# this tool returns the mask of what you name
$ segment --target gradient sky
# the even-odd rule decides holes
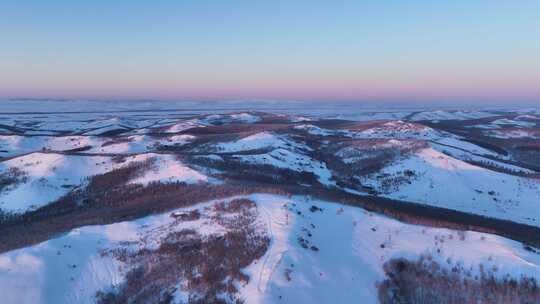
[[[0,5],[0,97],[36,97],[118,99],[141,98],[166,99],[246,99],[250,98],[311,100],[470,101],[540,101],[540,1],[486,1],[463,0],[445,1],[360,0],[352,1],[223,1],[100,1],[17,1],[1,0]]]

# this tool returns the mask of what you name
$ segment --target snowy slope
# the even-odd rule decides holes
[[[332,136],[340,133],[338,131],[330,130],[318,127],[314,125],[308,124],[303,124],[293,127],[295,128],[293,129],[302,130],[312,135],[325,136]]]
[[[481,233],[467,232],[463,241],[458,237],[455,231],[403,224],[397,221],[369,213],[362,209],[314,200],[304,197],[295,197],[288,199],[265,195],[256,195],[256,200],[268,219],[274,239],[272,245],[262,265],[254,264],[247,270],[259,278],[245,287],[246,303],[376,303],[377,291],[373,285],[383,277],[382,264],[388,259],[398,257],[416,258],[421,255],[431,255],[435,261],[445,263],[450,258],[452,265],[460,263],[466,268],[472,267],[475,273],[479,271],[478,266],[482,262],[486,268],[496,264],[500,274],[508,273],[518,276],[522,274],[538,275],[540,258],[536,255],[523,250],[519,243]],[[318,251],[303,248],[299,245],[298,236],[309,240],[311,246],[316,246]],[[309,212],[311,205],[319,206],[323,211]],[[285,274],[289,269],[291,281],[287,280]]]
[[[280,136],[270,132],[260,132],[240,139],[232,142],[218,143],[214,148],[219,152],[236,153],[246,151],[264,149],[269,149],[270,151],[264,153],[250,154],[233,154],[232,157],[247,164],[270,165],[279,168],[300,172],[304,171],[314,173],[322,184],[327,185],[332,185],[336,184],[330,179],[332,175],[324,163],[314,159],[305,153],[312,150],[304,144],[296,142],[285,136]]]
[[[234,155],[233,157],[245,163],[255,164],[270,165],[279,168],[287,169],[299,172],[309,172],[314,173],[322,184],[327,185],[336,185],[331,179],[332,175],[326,166],[326,164],[303,154],[297,152],[293,152],[282,148],[272,150],[268,153],[248,155]]]
[[[0,170],[3,172],[11,168],[18,168],[26,174],[27,178],[26,182],[19,184],[15,188],[0,192],[0,210],[12,212],[22,212],[31,209],[35,209],[55,200],[67,193],[74,187],[80,185],[84,179],[88,176],[105,172],[113,168],[113,164],[110,158],[98,156],[91,157],[73,156],[51,153],[34,153],[11,159],[0,164]]]
[[[535,122],[531,122],[523,120],[513,120],[505,118],[501,119],[498,119],[494,121],[491,122],[491,124],[499,125],[500,126],[506,126],[508,125],[521,127],[526,128],[533,127],[537,124]]]
[[[291,198],[264,194],[247,196],[256,202],[258,210],[258,220],[271,238],[271,244],[264,256],[244,269],[250,277],[248,284],[239,284],[240,295],[249,303],[377,303],[376,283],[384,278],[382,264],[389,259],[397,257],[416,258],[423,255],[449,267],[459,266],[478,274],[481,263],[485,269],[498,268],[497,275],[509,274],[517,279],[521,274],[538,277],[540,273],[540,256],[527,251],[518,243],[504,238],[482,233],[468,232],[459,234],[451,230],[409,225],[353,207],[296,196]],[[83,227],[58,238],[33,246],[13,251],[0,255],[0,293],[5,304],[92,303],[94,292],[120,285],[129,266],[101,252],[121,245],[128,241],[135,246],[151,249],[159,245],[159,240],[165,233],[188,228],[196,229],[203,234],[221,233],[224,228],[213,222],[208,222],[209,202],[194,207],[173,212],[178,214],[197,208],[202,214],[201,219],[189,222],[175,223],[168,213],[111,225]],[[323,210],[309,211],[313,205]],[[301,237],[307,244],[307,248],[302,247]],[[183,295],[179,292],[176,296],[179,300]]]
[[[354,138],[363,139],[384,138],[407,139],[422,139],[426,140],[433,139],[445,136],[443,133],[426,126],[419,124],[406,122],[399,120],[395,121],[389,121],[368,129],[358,132],[354,132],[350,135]]]
[[[431,148],[428,148],[404,158],[386,167],[376,174],[360,177],[362,184],[369,185],[381,191],[384,196],[392,198],[405,200],[503,219],[511,220],[536,226],[540,226],[540,186],[537,180],[500,173],[469,164],[451,157]],[[406,169],[414,172],[414,176],[405,176]]]
[[[220,114],[215,114],[209,115],[199,120],[204,124],[212,124],[212,125],[228,123],[243,123],[248,124],[255,123],[261,121],[260,117],[251,113],[243,112],[238,113]]]
[[[483,111],[473,110],[469,111],[463,110],[450,111],[444,110],[436,110],[434,111],[424,111],[414,114],[410,119],[414,121],[429,120],[433,121],[438,120],[463,120],[483,118],[497,115],[487,111]]]
[[[0,156],[9,157],[22,154],[40,150],[44,145],[44,141],[47,139],[43,137],[30,137],[15,135],[0,135]]]
[[[84,152],[89,153],[109,153],[120,154],[141,153],[153,150],[159,145],[183,145],[193,140],[195,136],[183,134],[179,135],[170,134],[165,137],[153,137],[146,135],[133,135],[129,136],[108,138],[109,137],[83,136],[36,136],[0,135],[0,156],[5,157],[10,157],[45,150],[58,152],[84,148]]]
[[[131,183],[137,183],[147,185],[151,182],[159,181],[164,183],[175,182],[195,183],[202,182],[208,182],[210,178],[186,166],[176,159],[174,155],[159,155],[150,153],[144,155],[143,159],[154,158],[153,168],[146,172],[141,176],[129,181]],[[133,161],[139,161],[140,157],[136,156]]]
[[[66,194],[75,187],[82,185],[87,177],[108,172],[114,169],[124,167],[134,162],[141,162],[150,159],[154,160],[153,168],[142,176],[125,182],[147,184],[153,181],[170,182],[182,182],[193,183],[210,181],[206,176],[184,165],[172,155],[165,155],[150,153],[133,155],[126,158],[124,162],[119,163],[115,162],[108,156],[88,156],[66,155],[54,153],[33,153],[0,163],[0,172],[5,172],[11,168],[16,168],[25,173],[26,181],[15,186],[0,192],[0,210],[16,213],[19,213],[39,208],[57,199]]]
[[[230,142],[226,142],[215,145],[216,150],[220,152],[237,152],[241,151],[261,149],[266,148],[273,148],[285,146],[286,142],[283,138],[279,137],[272,133],[268,132],[261,132],[255,134],[244,137],[236,141]]]
[[[496,130],[484,131],[485,135],[503,139],[517,138],[528,139],[526,138],[533,139],[540,139],[540,130],[538,129],[507,129],[503,130]]]
[[[438,144],[437,142],[431,143],[432,148],[438,151],[451,156],[460,160],[468,162],[479,162],[489,164],[496,167],[507,170],[519,173],[528,174],[532,174],[536,172],[528,169],[498,161],[481,156],[475,154],[461,148],[457,148],[454,146],[450,146]],[[492,154],[496,155],[495,153]]]

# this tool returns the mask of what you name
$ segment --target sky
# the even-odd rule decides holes
[[[259,99],[360,101],[497,102],[540,101],[540,1],[459,0],[449,1],[390,0],[320,1],[258,1],[204,1],[135,1],[1,0],[0,5],[0,98],[34,97],[39,98],[206,100],[237,99]]]

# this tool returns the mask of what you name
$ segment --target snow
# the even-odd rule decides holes
[[[108,132],[117,131],[124,132],[129,130],[121,126],[115,125],[109,125],[111,126],[107,126],[100,128],[99,128],[89,131],[83,133],[83,134],[88,135],[102,135]]]
[[[1,149],[0,155],[4,157],[13,156],[17,155],[31,152],[39,150],[43,147],[43,141],[46,139],[42,137],[31,137],[15,135],[0,135],[0,151]]]
[[[522,115],[520,115],[515,117],[514,119],[519,120],[540,120],[540,117],[526,114]]]
[[[290,116],[290,121],[294,123],[301,122],[313,121],[313,119],[308,117],[297,115],[292,115],[294,116]]]
[[[496,266],[501,277],[507,273],[516,278],[522,275],[538,277],[540,273],[540,256],[525,250],[520,243],[489,234],[468,231],[460,235],[453,230],[405,224],[389,218],[368,212],[360,208],[312,199],[305,196],[286,197],[266,194],[255,194],[246,196],[256,202],[260,220],[271,239],[271,244],[265,255],[247,267],[244,272],[250,276],[249,284],[239,285],[240,296],[248,303],[377,303],[376,283],[384,280],[383,263],[391,258],[404,257],[412,259],[428,255],[445,267],[459,265],[477,274],[481,263],[486,270]],[[170,232],[193,227],[206,235],[223,231],[221,226],[203,219],[174,225],[169,214],[197,209],[204,214],[212,201],[196,206],[132,221],[101,226],[89,226],[76,229],[69,233],[36,245],[0,254],[0,293],[4,304],[91,303],[96,292],[121,284],[129,267],[108,255],[99,254],[104,250],[114,248],[123,242],[130,241],[138,248],[155,248],[160,237]],[[318,251],[302,248],[297,237],[308,239],[310,244],[318,247]],[[311,205],[317,205],[323,211],[309,212]],[[288,268],[291,280],[286,280],[285,272]],[[186,296],[179,292],[178,297]]]
[[[0,164],[0,171],[4,171],[10,168],[18,168],[27,174],[27,181],[18,185],[15,188],[0,192],[0,210],[12,212],[21,212],[40,207],[59,198],[70,191],[73,187],[81,184],[84,178],[91,175],[102,173],[113,167],[112,163],[108,157],[95,156],[91,157],[75,156],[71,156],[53,153],[32,153],[21,157],[13,158]]]
[[[93,146],[101,144],[102,140],[94,137],[86,136],[63,136],[61,137],[50,137],[46,138],[46,142],[44,143],[43,147],[49,150],[60,151],[70,150],[87,146]]]
[[[540,188],[539,181],[497,172],[472,165],[444,154],[432,148],[426,148],[417,153],[404,158],[384,168],[376,174],[359,177],[362,183],[383,191],[382,195],[391,198],[410,201],[503,219],[510,220],[540,227]],[[382,189],[382,179],[376,176],[387,174],[390,178],[403,177],[404,170],[411,170],[416,173],[408,182],[395,184],[388,189]]]
[[[418,113],[414,113],[410,119],[414,121],[431,120],[429,121],[440,120],[463,120],[483,118],[488,117],[495,116],[496,114],[491,113],[488,111],[483,111],[473,110],[469,111],[465,110],[437,110],[433,111],[422,111]]]
[[[14,156],[32,152],[36,152],[44,150],[57,151],[65,151],[85,147],[93,147],[93,148],[101,146],[107,139],[90,136],[30,136],[8,135],[4,136],[0,136],[0,150],[6,151],[1,156]]]
[[[335,184],[331,179],[332,175],[324,163],[316,160],[306,155],[305,152],[310,150],[307,146],[296,142],[286,137],[276,135],[270,132],[260,132],[240,139],[232,142],[220,143],[215,145],[217,152],[226,152],[231,153],[264,149],[271,149],[271,151],[259,154],[235,154],[233,157],[243,162],[254,164],[269,165],[285,169],[293,170],[299,172],[305,171],[314,173],[322,184],[331,185]]]
[[[182,134],[180,135],[173,135],[166,137],[154,137],[147,135],[133,135],[125,137],[111,138],[109,142],[104,141],[99,145],[93,145],[95,147],[86,152],[95,153],[126,154],[149,152],[155,150],[160,145],[178,145],[176,146],[184,145],[192,141],[196,137],[191,135]],[[113,141],[117,139],[117,143]],[[102,143],[108,143],[105,145]]]
[[[500,274],[539,276],[539,255],[524,250],[519,243],[487,234],[467,232],[463,241],[451,230],[409,225],[356,208],[299,196],[287,197],[263,194],[247,196],[256,201],[260,213],[259,217],[272,237],[271,246],[264,257],[246,269],[253,279],[239,290],[248,303],[325,303],[376,302],[375,283],[383,279],[382,263],[393,257],[416,258],[421,255],[430,255],[445,265],[447,259],[478,269],[478,265],[497,266]],[[220,183],[206,174],[188,166],[173,155],[155,153],[157,145],[184,145],[193,141],[195,136],[180,133],[190,128],[225,123],[255,123],[263,120],[258,112],[233,112],[226,114],[214,114],[216,110],[206,109],[185,111],[162,111],[177,105],[154,102],[134,104],[118,103],[109,107],[123,112],[102,113],[103,104],[79,101],[74,103],[93,113],[4,114],[10,112],[24,112],[35,105],[35,112],[71,111],[73,103],[46,103],[38,102],[1,104],[0,123],[17,129],[2,128],[0,138],[1,174],[14,167],[23,171],[28,180],[0,192],[0,210],[21,213],[46,205],[84,183],[88,176],[99,174],[139,161],[154,159],[153,168],[126,182],[146,185],[152,182]],[[355,177],[365,185],[374,187],[382,196],[515,221],[536,226],[540,225],[540,186],[537,180],[492,171],[466,162],[490,162],[505,169],[527,173],[533,171],[490,159],[503,156],[468,142],[464,138],[408,121],[457,119],[461,120],[500,116],[489,111],[443,110],[436,111],[386,110],[380,111],[360,109],[347,113],[341,108],[315,108],[303,110],[284,108],[283,112],[295,112],[290,121],[301,123],[292,128],[321,136],[343,135],[356,139],[370,139],[371,149],[405,150],[409,143],[429,143],[428,148],[406,154],[373,175]],[[104,290],[122,283],[127,266],[100,251],[127,241],[139,242],[143,235],[148,238],[144,246],[152,249],[161,235],[174,229],[193,228],[204,234],[223,232],[223,227],[200,220],[172,227],[169,213],[132,221],[102,226],[83,227],[37,245],[0,254],[0,292],[3,303],[91,303],[96,291]],[[298,172],[312,172],[323,185],[336,186],[326,164],[310,157],[309,148],[293,137],[267,131],[251,134],[237,140],[211,145],[210,154],[196,155],[220,162],[230,156],[244,163],[269,165]],[[528,113],[540,112],[534,110],[516,112],[487,124],[477,125],[487,135],[502,138],[536,138],[540,136],[534,127],[539,118]],[[318,127],[308,122],[323,117],[336,117],[359,120],[390,119],[363,131],[336,131]],[[350,146],[338,150],[336,154],[347,164],[366,161],[371,151]],[[86,152],[97,155],[71,155],[58,152],[91,146]],[[306,238],[320,251],[305,250],[298,242],[299,235]],[[127,131],[122,136],[106,137],[94,136],[116,129]],[[112,154],[131,154],[121,163],[112,162]],[[309,212],[311,204],[323,208],[323,212]],[[163,137],[148,135],[156,130],[167,133]],[[396,182],[387,187],[382,183],[394,177]],[[174,212],[203,208],[207,203]],[[283,274],[290,268],[291,282]],[[414,176],[405,176],[406,169],[414,172]],[[306,237],[306,228],[314,235]],[[130,112],[136,108],[145,112]],[[205,114],[195,118],[194,113]]]
[[[139,154],[127,157],[125,162],[115,164],[109,156],[90,156],[66,155],[55,153],[32,153],[21,157],[13,158],[0,164],[0,172],[4,172],[10,168],[18,168],[27,174],[27,181],[18,185],[12,189],[4,189],[0,194],[0,209],[7,212],[20,213],[38,208],[56,200],[70,191],[75,187],[83,184],[86,178],[93,175],[100,174],[137,162],[153,159],[155,167],[142,176],[130,181],[132,183],[141,183],[145,185],[152,181],[197,183],[198,182],[217,182],[184,165],[172,155],[164,155],[152,153]]]
[[[491,124],[498,125],[512,125],[520,127],[528,128],[533,127],[537,124],[533,122],[531,122],[520,120],[513,120],[505,118],[501,118],[503,119],[498,119],[491,122]]]
[[[301,124],[303,125],[298,125],[294,127],[294,129],[301,130],[303,130],[310,134],[314,135],[323,136],[329,136],[336,135],[338,132],[326,129],[321,128],[310,124]]]
[[[243,123],[248,124],[255,123],[261,121],[261,118],[258,116],[250,113],[244,112],[240,112],[240,113],[218,114],[207,115],[205,118],[200,120],[203,124],[213,124],[234,123]]]
[[[7,304],[14,303],[28,304],[33,303],[93,303],[93,295],[103,287],[119,284],[123,280],[118,271],[119,263],[114,259],[107,257],[102,257],[99,253],[99,248],[110,243],[103,231],[102,225],[96,227],[87,227],[73,231],[65,236],[47,241],[41,244],[9,252],[0,256],[0,294],[2,294],[2,302]]]
[[[502,128],[498,125],[486,124],[479,124],[475,125],[468,125],[464,127],[471,128],[485,129],[489,130],[493,129],[497,129]]]
[[[84,152],[89,153],[99,153],[122,154],[141,153],[153,150],[159,145],[183,145],[188,143],[195,139],[195,136],[184,134],[178,135],[171,135],[167,137],[153,137],[146,135],[135,135],[119,137],[74,136],[30,136],[8,135],[0,135],[0,156],[7,157],[11,157],[28,153],[41,151],[45,150],[50,151],[67,151],[79,148],[88,147]]]
[[[116,154],[127,153],[141,153],[150,150],[155,143],[150,137],[143,135],[134,135],[122,139],[122,140],[112,143],[111,142],[118,139],[112,139],[108,142],[106,141],[102,144],[89,151],[93,153],[112,153]]]
[[[159,245],[156,241],[167,233],[184,229],[196,229],[201,235],[206,235],[223,232],[223,228],[216,223],[202,219],[177,225],[169,212],[128,222],[123,222],[106,225],[87,226],[75,229],[64,235],[39,244],[1,254],[0,259],[0,292],[3,304],[32,304],[95,303],[95,295],[97,291],[109,290],[113,286],[118,286],[123,282],[129,266],[102,252],[116,247],[127,242],[133,243],[137,246],[149,249],[155,248]],[[196,206],[203,212],[208,203]],[[187,209],[179,209],[173,212],[181,212]]]
[[[485,155],[492,156],[499,156],[498,154],[490,150],[488,150],[479,146],[466,141],[458,137],[453,136],[451,137],[445,137],[439,138],[434,140],[435,143],[444,145],[469,152],[471,154]]]
[[[234,155],[235,158],[247,163],[254,164],[270,165],[279,168],[287,169],[299,172],[309,172],[314,173],[322,184],[327,185],[336,185],[331,179],[332,175],[325,163],[315,160],[308,156],[295,152],[290,151],[282,148],[278,148],[268,153],[248,155]]]
[[[147,186],[151,182],[159,181],[164,183],[177,182],[184,182],[189,184],[201,182],[208,182],[210,178],[186,166],[180,161],[176,159],[174,155],[159,155],[150,153],[144,155],[143,159],[153,158],[155,159],[153,167],[141,177],[138,177],[130,181],[130,183],[139,183]]]
[[[498,274],[508,273],[516,277],[525,274],[537,277],[540,271],[539,266],[540,256],[526,252],[519,243],[488,234],[469,232],[465,232],[465,239],[461,240],[455,231],[404,224],[392,219],[370,213],[362,209],[296,196],[290,199],[269,195],[260,194],[251,196],[257,203],[262,215],[267,218],[269,229],[272,233],[272,244],[262,263],[252,264],[247,270],[253,279],[241,290],[247,303],[350,303],[358,302],[377,303],[376,282],[383,280],[382,264],[389,259],[398,257],[417,258],[421,255],[430,255],[442,265],[448,265],[447,260],[451,260],[453,265],[462,264],[465,268],[472,267],[478,273],[480,263],[487,269],[496,265],[499,269]],[[316,252],[302,248],[296,239],[300,236],[307,238],[320,249]],[[311,205],[319,206],[324,211],[312,213],[308,210]],[[287,280],[284,274],[287,268],[291,270],[291,281]],[[312,238],[306,237],[306,227],[312,234]],[[438,242],[435,237],[445,240]],[[385,248],[381,248],[379,244],[385,244]]]
[[[237,121],[245,123],[254,123],[260,121],[261,119],[260,117],[247,113],[237,113],[235,114],[231,114],[230,116],[233,121]]]
[[[351,132],[353,138],[362,139],[383,138],[406,139],[423,139],[427,140],[441,137],[442,133],[431,128],[420,124],[406,122],[399,120],[395,121],[389,121],[374,127],[358,132]]]
[[[401,153],[402,150],[414,149],[419,143],[418,141],[410,140],[381,139],[376,141],[371,141],[359,146],[346,146],[338,150],[334,155],[338,157],[346,164],[352,164],[375,158],[389,149],[397,153]]]
[[[237,152],[241,151],[254,150],[266,148],[281,147],[286,145],[286,141],[270,132],[260,132],[240,139],[236,141],[230,142],[220,143],[215,145],[217,151],[222,152]]]
[[[440,145],[435,142],[431,143],[432,148],[438,151],[451,156],[460,160],[468,162],[480,162],[495,166],[499,168],[516,172],[527,174],[534,174],[534,171],[517,166],[498,161],[471,153],[468,151],[458,148]]]
[[[174,135],[167,138],[167,141],[176,145],[181,145],[186,144],[190,142],[196,138],[196,137],[192,135],[187,135],[184,134],[180,135]]]
[[[176,133],[180,132],[196,127],[205,127],[205,125],[201,123],[197,120],[190,120],[175,124],[171,126],[166,130],[169,132]]]
[[[540,130],[536,129],[537,130],[517,129],[513,129],[509,130],[499,130],[485,131],[484,134],[494,137],[503,139],[516,138],[527,138],[536,139],[540,138]]]

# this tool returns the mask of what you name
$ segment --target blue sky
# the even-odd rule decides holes
[[[540,1],[459,1],[152,1],[1,1],[0,6],[0,97],[23,97],[201,99],[267,98],[318,100],[493,100],[497,101],[540,100],[540,64]]]

